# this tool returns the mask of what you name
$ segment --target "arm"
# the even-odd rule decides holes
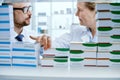
[[[70,47],[71,35],[70,33],[66,33],[61,36],[55,39],[52,43],[52,47],[55,48],[69,48]]]

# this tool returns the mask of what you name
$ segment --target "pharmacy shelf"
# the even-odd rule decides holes
[[[120,70],[119,68],[97,67],[87,67],[71,68],[65,68],[61,67],[63,68],[55,67],[57,68],[53,67],[44,68],[42,67],[37,68],[21,67],[0,67],[0,80],[89,80],[87,79],[92,80],[120,80]]]

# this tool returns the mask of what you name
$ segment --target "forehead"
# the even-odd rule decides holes
[[[77,5],[78,8],[85,8],[86,6],[85,7],[85,2],[78,2]]]
[[[13,7],[21,7],[19,8],[31,5],[31,3],[13,3]]]

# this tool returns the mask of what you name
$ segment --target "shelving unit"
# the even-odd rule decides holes
[[[46,34],[46,33],[51,36],[52,40],[53,40],[57,37],[58,37],[63,34],[70,31],[70,27],[72,23],[76,22],[75,11],[76,13],[76,1],[74,0],[70,0],[72,1],[57,1],[59,2],[55,1],[43,1],[35,3],[34,8],[35,8],[35,12],[34,10],[36,17],[36,30],[38,34],[42,33],[42,34]],[[45,33],[44,32],[45,30]]]

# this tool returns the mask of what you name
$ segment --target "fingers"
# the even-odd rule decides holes
[[[47,45],[48,48],[51,48],[51,39],[48,35],[47,40],[48,44]]]
[[[46,35],[43,35],[40,42],[41,42],[41,43],[44,47],[45,50],[49,49],[48,48],[48,44],[47,46],[48,42],[47,37]]]
[[[31,39],[36,40],[37,40],[37,37],[30,36]]]
[[[51,49],[51,38],[49,36],[43,35],[41,38],[40,43],[43,45],[45,50],[49,49],[50,47]]]
[[[43,36],[36,37],[30,36],[31,39],[36,40],[39,44],[40,42],[40,45],[44,47],[45,51],[46,50],[51,47],[51,41],[50,37],[49,37],[45,35],[41,35]]]

